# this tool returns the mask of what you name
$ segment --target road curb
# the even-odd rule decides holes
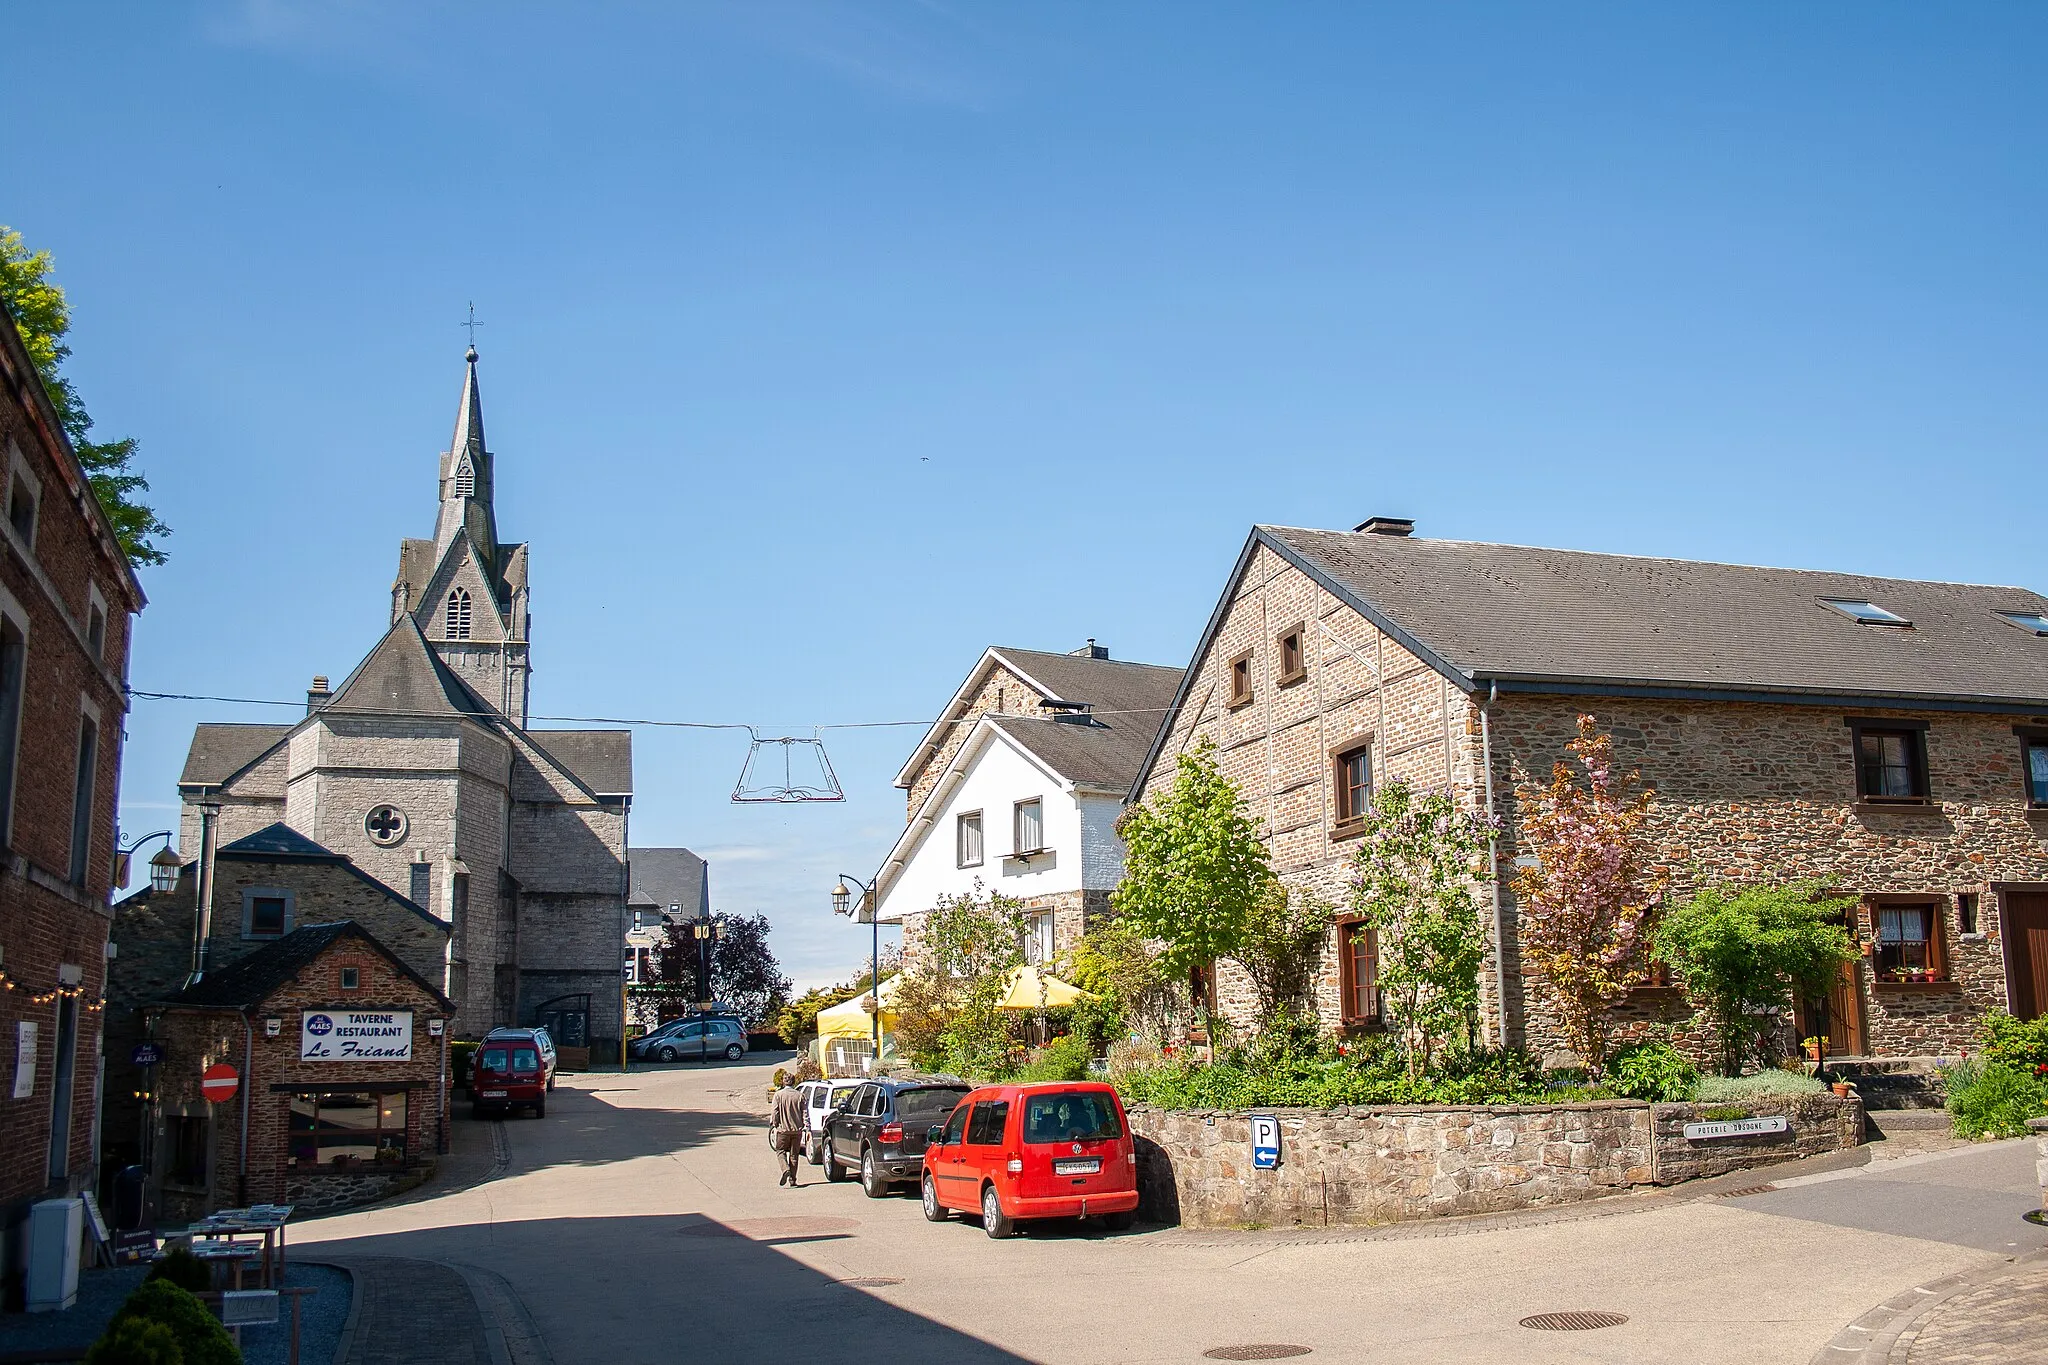
[[[443,1262],[463,1276],[484,1323],[484,1334],[493,1365],[553,1365],[551,1352],[520,1298],[508,1281],[494,1271],[466,1263]]]
[[[2048,1264],[2048,1249],[2040,1249],[1973,1271],[1956,1273],[1901,1292],[1859,1315],[1811,1358],[1809,1365],[1888,1365],[1902,1340],[1908,1352],[1922,1327],[1936,1310],[1958,1295],[2035,1265]]]
[[[301,1256],[297,1258],[301,1264],[318,1265],[345,1274],[350,1282],[350,1307],[336,1342],[335,1350],[331,1358],[331,1365],[345,1365],[349,1358],[358,1328],[363,1300],[359,1278],[353,1268],[345,1263]]]

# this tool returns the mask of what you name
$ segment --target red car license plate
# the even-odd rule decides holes
[[[1054,1173],[1060,1175],[1078,1175],[1099,1173],[1101,1166],[1100,1158],[1090,1158],[1075,1160],[1060,1160],[1054,1162]]]
[[[486,1099],[495,1098],[506,1098],[508,1092],[504,1090],[485,1090],[481,1092],[481,1097]]]

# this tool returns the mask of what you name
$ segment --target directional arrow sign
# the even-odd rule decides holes
[[[232,1066],[224,1063],[216,1063],[205,1070],[202,1077],[202,1093],[208,1101],[218,1103],[232,1098],[236,1092],[239,1084],[238,1074]]]

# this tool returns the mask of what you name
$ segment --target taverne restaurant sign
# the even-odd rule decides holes
[[[332,1060],[410,1061],[412,1051],[412,1011],[307,1010],[302,1014],[301,1061]]]

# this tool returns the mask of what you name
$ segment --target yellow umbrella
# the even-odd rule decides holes
[[[1013,969],[1004,994],[997,1007],[1008,1010],[1025,1011],[1048,1007],[1069,1006],[1083,999],[1096,999],[1095,995],[1029,965]]]

